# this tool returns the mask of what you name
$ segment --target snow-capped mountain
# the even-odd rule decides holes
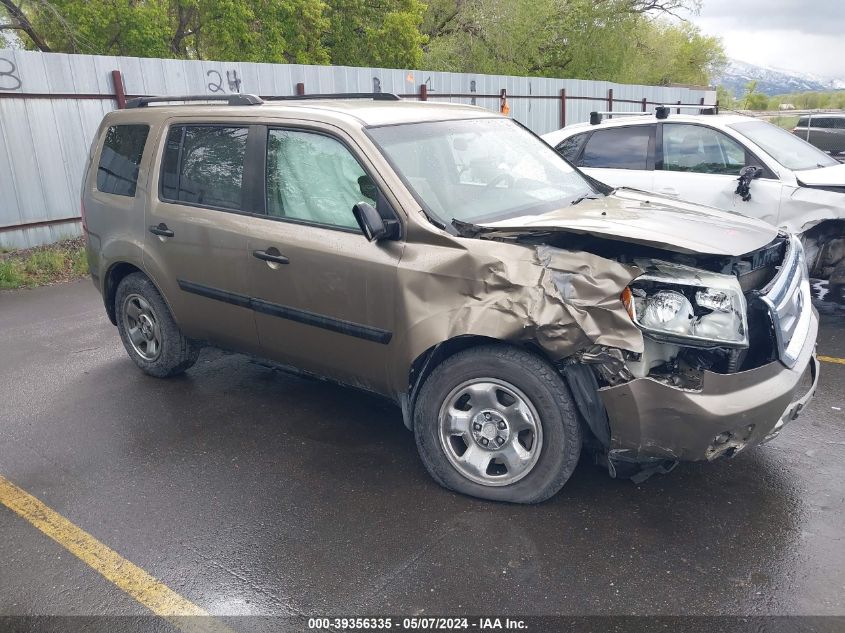
[[[744,93],[746,84],[751,81],[757,81],[757,90],[770,96],[775,95],[811,91],[826,91],[840,89],[845,89],[845,80],[828,78],[810,74],[759,66],[737,60],[730,60],[729,64],[721,77],[715,79],[715,83],[720,84],[732,91],[738,96]]]

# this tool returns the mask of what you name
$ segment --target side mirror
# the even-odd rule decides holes
[[[368,203],[364,202],[359,202],[352,207],[353,214],[361,230],[368,240],[372,242],[384,239],[387,235],[388,231],[382,218],[376,209]]]
[[[741,197],[742,201],[747,202],[751,200],[751,195],[750,186],[752,180],[761,177],[763,173],[763,169],[758,166],[750,165],[741,169],[738,180],[738,184],[735,193]]]
[[[740,172],[740,177],[748,177],[749,180],[754,179],[760,178],[763,173],[763,168],[759,166],[754,165],[750,165],[743,168]]]

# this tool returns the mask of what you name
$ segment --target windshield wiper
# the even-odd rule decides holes
[[[481,234],[486,230],[490,230],[470,222],[463,221],[453,218],[451,222],[452,227],[456,230],[459,236],[463,237],[474,238]]]
[[[586,196],[583,196],[578,198],[574,200],[570,203],[570,206],[574,206],[578,204],[584,200],[595,200],[599,199],[599,197],[590,195]]]

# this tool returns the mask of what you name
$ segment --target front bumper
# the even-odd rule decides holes
[[[608,413],[611,435],[610,458],[620,461],[647,462],[657,460],[687,461],[710,460],[771,440],[786,422],[796,418],[815,392],[818,378],[818,362],[815,356],[815,345],[818,326],[818,314],[812,309],[809,331],[794,366],[790,369],[778,360],[756,369],[730,374],[703,373],[702,389],[696,391],[678,388],[650,378],[639,378],[618,386],[602,388],[598,391]]]

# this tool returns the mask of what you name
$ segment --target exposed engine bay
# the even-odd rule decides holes
[[[788,236],[782,234],[764,248],[742,256],[691,255],[640,245],[620,242],[588,236],[554,232],[523,235],[516,238],[517,242],[544,244],[566,249],[582,250],[640,268],[644,273],[633,281],[622,297],[630,316],[644,332],[644,351],[640,354],[627,351],[606,349],[602,356],[594,349],[580,352],[577,359],[596,369],[600,385],[615,385],[628,379],[648,376],[674,386],[689,389],[700,388],[702,371],[729,374],[758,367],[777,359],[777,340],[768,308],[761,298],[766,287],[775,277],[784,259],[789,242]]]

